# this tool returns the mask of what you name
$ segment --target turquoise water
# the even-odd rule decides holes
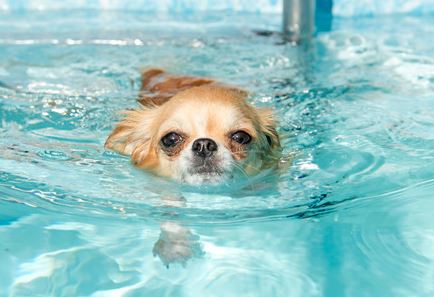
[[[301,47],[283,44],[278,36],[257,36],[252,29],[278,30],[280,17],[273,15],[193,15],[175,16],[109,12],[103,13],[72,11],[65,13],[1,13],[0,22],[0,296],[419,296],[434,296],[434,42],[434,17],[392,17],[349,19],[334,19],[331,32],[321,32],[312,44]],[[249,181],[215,188],[187,188],[134,169],[125,157],[104,150],[103,143],[122,109],[133,107],[138,89],[139,69],[148,65],[160,66],[176,73],[209,76],[250,89],[253,104],[276,107],[285,154],[293,157],[287,170],[279,175],[267,172]],[[167,221],[177,222],[191,233],[192,257],[185,262],[166,266],[151,252],[160,235],[160,224]],[[175,197],[172,207],[161,199],[166,197]]]

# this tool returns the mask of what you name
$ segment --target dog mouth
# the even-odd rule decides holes
[[[192,165],[188,171],[188,174],[184,176],[184,180],[192,184],[196,184],[209,183],[213,184],[218,183],[225,179],[226,175],[226,171],[220,166],[218,164],[215,160],[203,160],[199,161],[195,161]]]
[[[224,170],[213,162],[206,162],[206,161],[200,164],[194,164],[190,170],[189,171],[190,174],[197,175],[210,175],[210,176],[214,175],[218,176],[224,174]]]

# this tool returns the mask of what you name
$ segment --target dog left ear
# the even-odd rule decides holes
[[[260,122],[260,126],[261,132],[265,134],[267,141],[271,148],[279,148],[280,146],[280,141],[276,128],[276,121],[273,112],[274,111],[270,108],[258,108],[257,110]]]

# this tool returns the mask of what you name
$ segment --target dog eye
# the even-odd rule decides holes
[[[235,141],[240,144],[248,144],[252,140],[251,136],[247,133],[243,131],[237,131],[231,135],[231,139]]]
[[[172,147],[179,143],[183,140],[182,136],[174,132],[169,132],[171,133],[166,134],[161,140],[162,145],[166,147]]]

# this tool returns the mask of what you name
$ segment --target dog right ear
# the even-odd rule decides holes
[[[137,109],[124,111],[126,117],[116,126],[107,139],[105,143],[105,148],[112,150],[124,155],[131,155],[134,162],[139,162],[147,157],[150,151],[152,136],[152,124],[158,112],[154,109],[140,108],[142,109]]]
[[[170,74],[161,69],[155,68],[149,68],[143,70],[141,74],[141,86],[138,101],[143,107],[151,107],[160,106],[167,102],[174,96],[180,92],[191,88],[214,83],[214,80],[206,78],[193,77],[187,76],[178,76]]]
[[[149,68],[141,70],[141,84],[139,96],[137,100],[142,106],[147,107],[151,107],[159,106],[167,102],[174,94],[167,92],[163,93],[155,89],[155,85],[164,80],[167,74],[164,70],[156,68]]]
[[[137,100],[139,104],[146,108],[152,108],[163,105],[165,103],[170,100],[173,96],[173,94],[167,94],[150,95],[145,93],[141,93],[140,95],[139,93],[139,97]]]

